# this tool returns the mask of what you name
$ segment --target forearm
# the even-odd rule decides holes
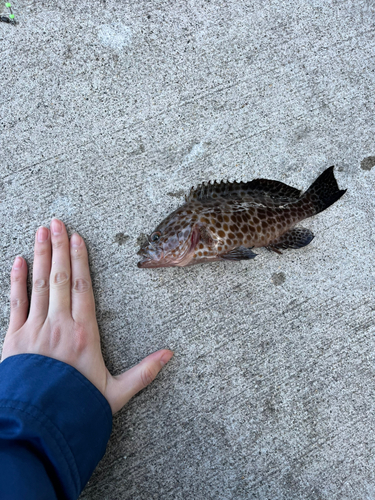
[[[109,404],[101,393],[84,376],[71,366],[51,358],[33,354],[23,354],[7,358],[0,365],[0,472],[1,498],[14,500],[23,499],[76,499],[79,495],[105,451],[106,445],[111,431],[112,415]]]

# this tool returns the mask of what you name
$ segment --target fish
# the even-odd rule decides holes
[[[312,241],[314,235],[308,228],[294,226],[299,222],[315,215],[328,208],[345,194],[346,190],[340,190],[334,175],[334,165],[324,171],[304,193],[297,189],[279,181],[264,179],[255,179],[249,182],[209,181],[191,189],[185,199],[185,203],[165,218],[148,237],[137,253],[142,258],[137,264],[139,268],[181,267],[210,262],[249,260],[258,256],[252,249],[262,247],[280,254],[286,249],[296,249],[304,247]]]

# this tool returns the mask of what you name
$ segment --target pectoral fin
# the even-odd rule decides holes
[[[311,242],[315,235],[308,229],[302,227],[298,227],[291,230],[283,234],[279,239],[275,240],[269,244],[267,248],[276,252],[280,254],[282,253],[279,249],[286,249],[291,248],[296,249],[301,248],[307,245]]]
[[[250,248],[246,248],[246,247],[241,246],[236,248],[229,252],[230,253],[220,255],[220,258],[226,260],[231,260],[235,261],[240,260],[247,260],[255,258],[257,255]]]
[[[215,242],[214,236],[212,234],[207,228],[205,225],[200,225],[199,228],[200,236],[200,240],[205,244],[208,246],[212,246]]]

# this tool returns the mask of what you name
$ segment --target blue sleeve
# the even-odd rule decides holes
[[[112,414],[108,402],[96,387],[72,366],[51,358],[34,354],[21,354],[4,359],[0,364],[0,496],[2,500],[46,500],[63,499],[76,500],[105,451],[112,427]]]

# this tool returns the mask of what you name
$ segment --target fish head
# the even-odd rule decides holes
[[[196,228],[191,218],[185,218],[178,214],[172,214],[160,224],[156,228],[148,237],[148,239],[142,246],[138,253],[142,258],[137,264],[139,268],[152,268],[163,267],[186,266],[193,257],[195,248],[199,238],[199,232]]]

